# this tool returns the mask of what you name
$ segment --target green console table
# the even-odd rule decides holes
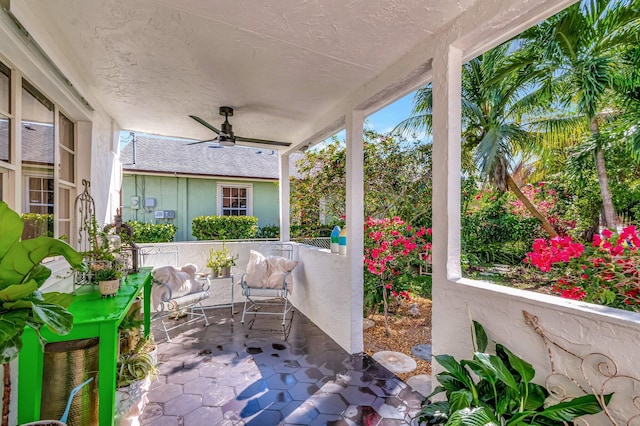
[[[141,268],[139,273],[129,275],[118,291],[116,297],[102,298],[96,286],[84,286],[79,288],[69,309],[74,318],[73,327],[68,335],[58,335],[53,333],[45,326],[42,330],[42,336],[49,342],[56,342],[99,337],[99,370],[98,374],[99,416],[100,426],[113,425],[114,418],[118,337],[118,327],[143,288],[144,290],[144,315],[145,335],[148,335],[150,328],[150,296],[152,279],[151,268]],[[18,376],[18,424],[40,420],[40,414],[43,368],[43,352],[33,328],[26,327],[22,337],[23,347],[19,355]]]

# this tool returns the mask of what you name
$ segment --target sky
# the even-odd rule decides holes
[[[411,93],[366,118],[365,127],[383,133],[389,132],[399,123],[410,116],[411,114],[415,92],[411,92]]]

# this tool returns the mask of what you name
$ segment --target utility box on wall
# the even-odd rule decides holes
[[[156,210],[154,213],[154,218],[157,219],[174,219],[175,217],[175,210]]]

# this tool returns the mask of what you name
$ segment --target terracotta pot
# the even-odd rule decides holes
[[[104,297],[115,296],[118,290],[120,285],[120,279],[114,279],[116,280],[102,281],[98,282],[100,294]]]

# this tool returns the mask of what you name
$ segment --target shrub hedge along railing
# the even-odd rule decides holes
[[[173,224],[164,224],[144,223],[136,221],[130,221],[126,223],[131,226],[133,233],[132,238],[135,243],[154,243],[169,242],[173,241],[177,230],[177,227]]]
[[[246,239],[256,238],[258,234],[258,218],[253,216],[199,216],[192,219],[192,235],[200,240]]]

